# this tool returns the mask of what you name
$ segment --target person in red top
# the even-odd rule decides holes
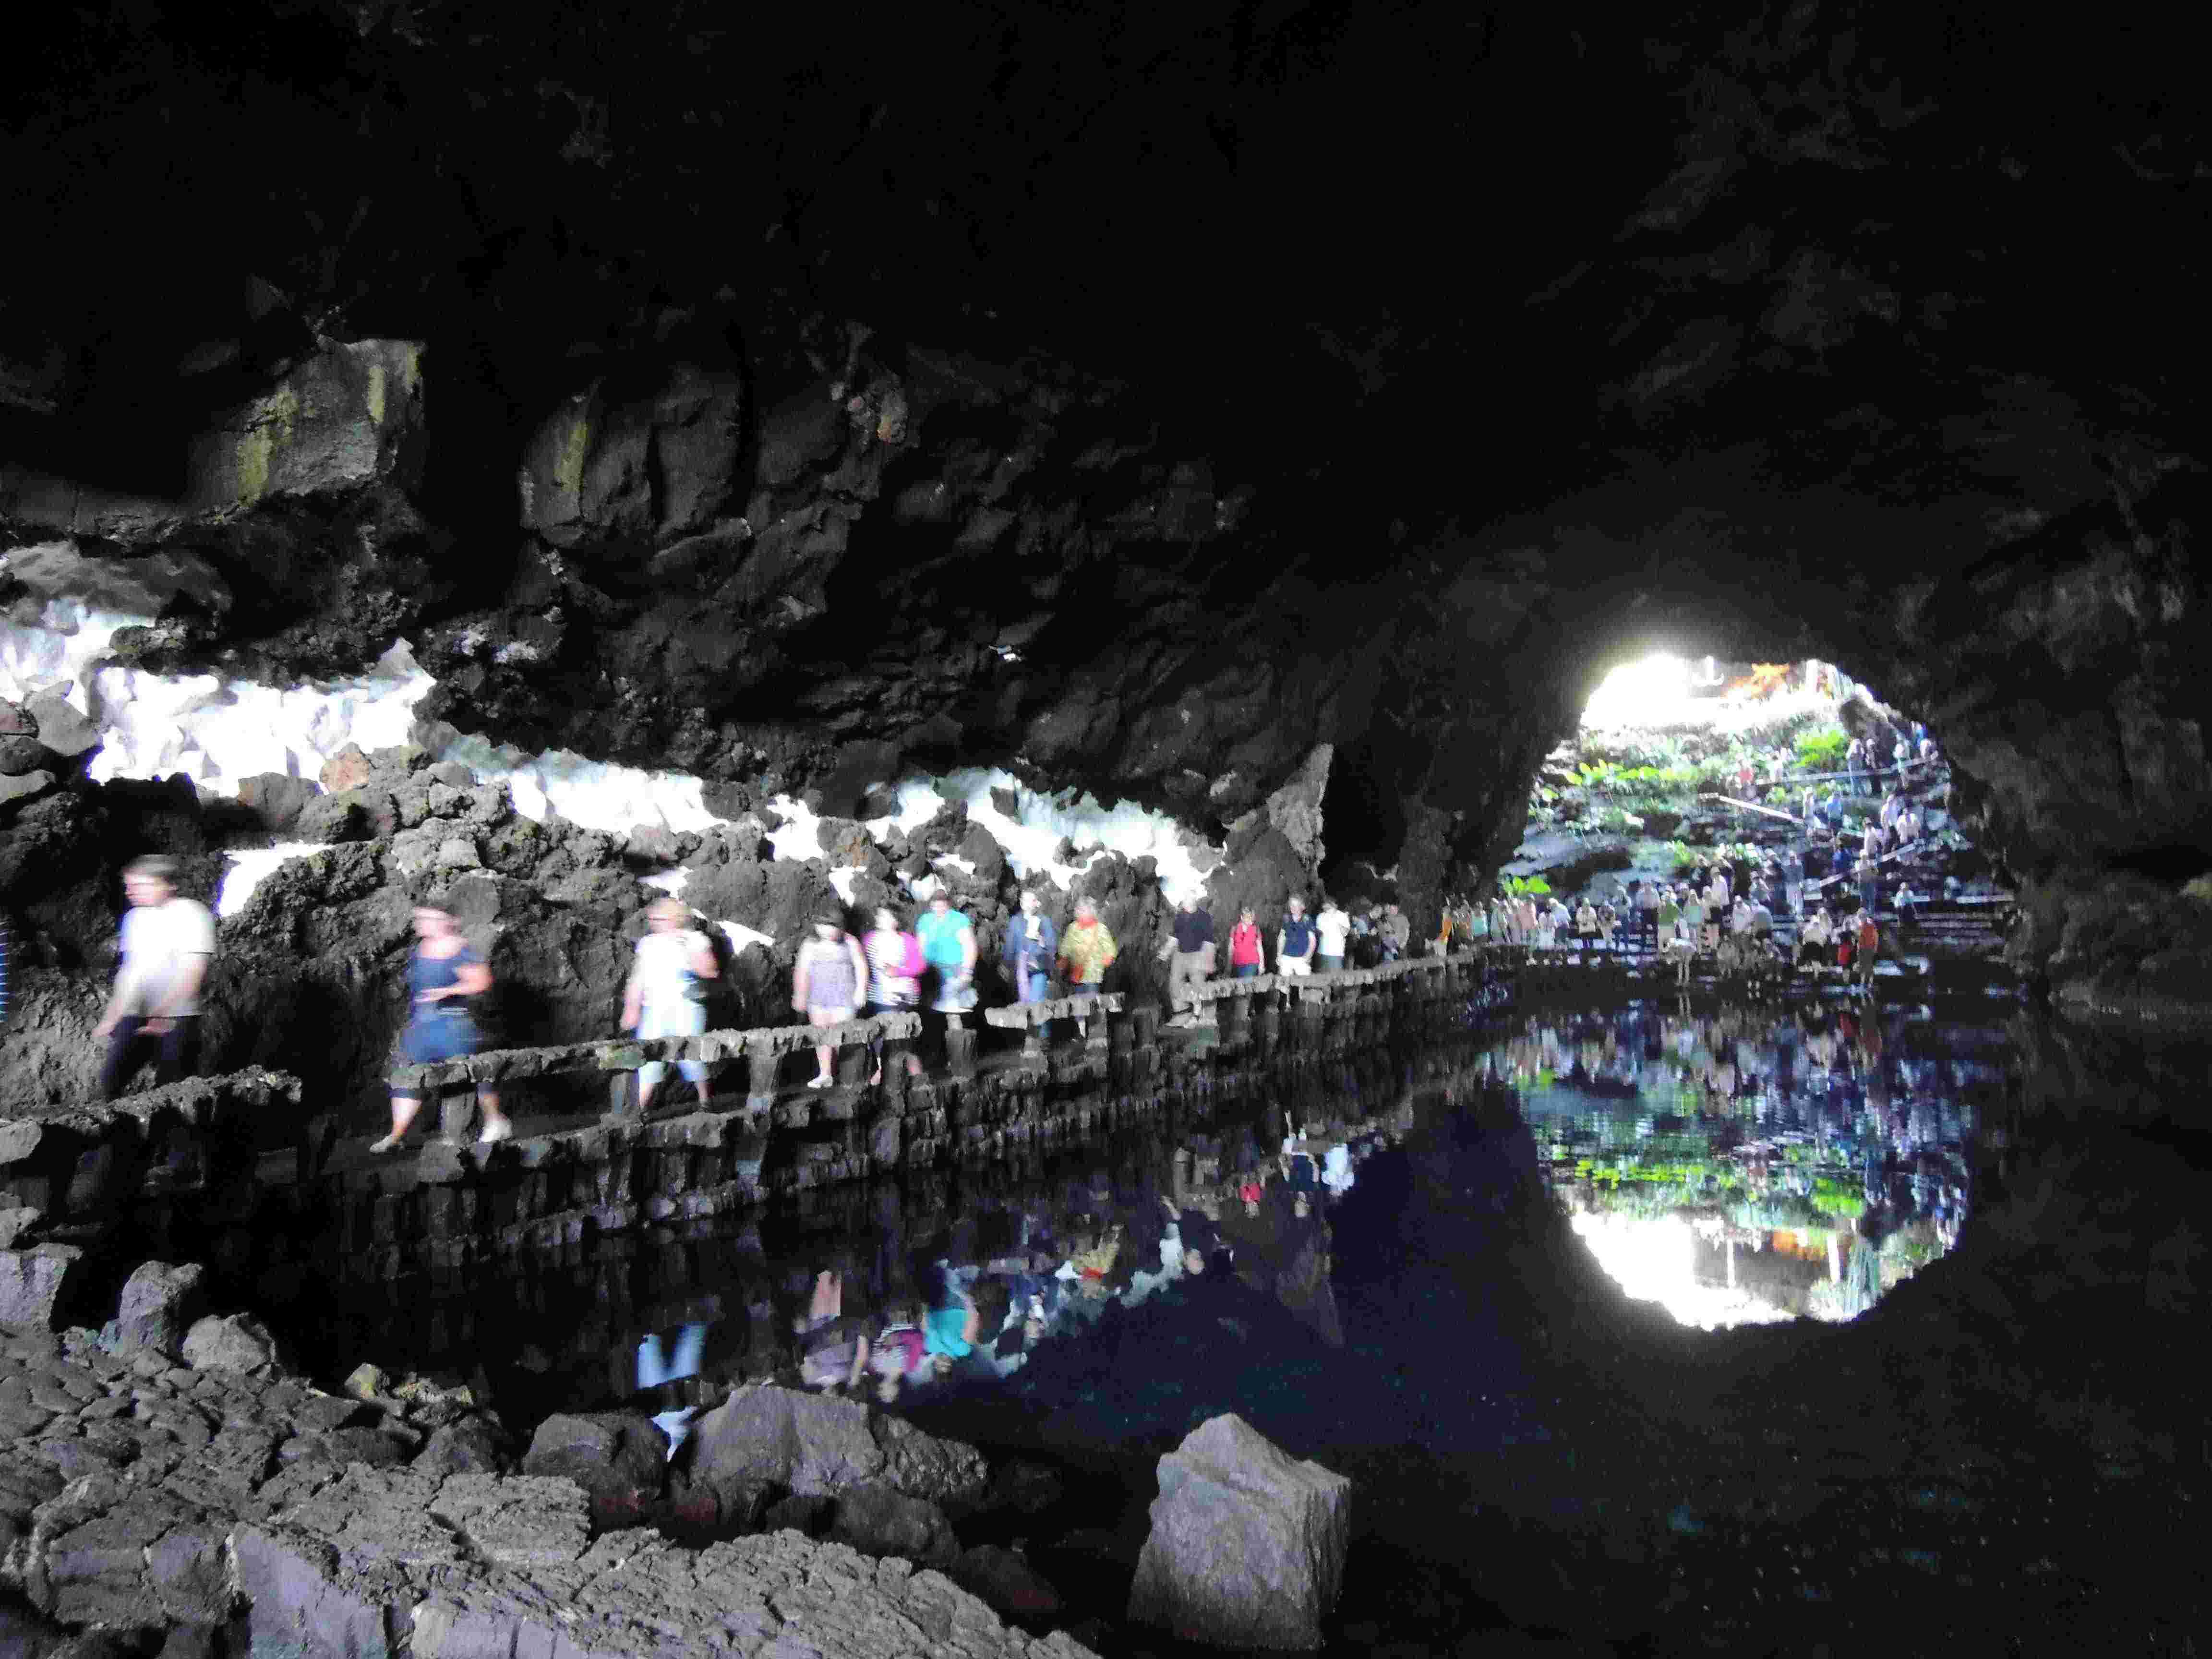
[[[1857,933],[1856,964],[1859,983],[1863,988],[1870,990],[1880,939],[1879,931],[1871,912],[1863,911]]]
[[[1248,907],[1240,911],[1230,939],[1230,961],[1232,978],[1258,977],[1263,965],[1263,948],[1261,933],[1256,925],[1255,910]]]

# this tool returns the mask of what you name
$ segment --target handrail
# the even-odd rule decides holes
[[[684,1060],[714,1061],[744,1054],[769,1059],[805,1048],[907,1038],[919,1035],[922,1024],[917,1012],[899,1011],[822,1027],[808,1025],[720,1030],[696,1035],[654,1038],[623,1037],[574,1043],[486,1050],[449,1060],[394,1068],[391,1077],[395,1086],[497,1082],[504,1079],[579,1073],[635,1071],[651,1062]]]

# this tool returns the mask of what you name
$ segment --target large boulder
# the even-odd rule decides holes
[[[275,1339],[258,1321],[243,1314],[200,1318],[189,1328],[181,1344],[181,1355],[186,1365],[196,1370],[248,1373],[282,1364]]]
[[[667,1441],[650,1418],[637,1413],[604,1413],[586,1414],[556,1414],[540,1425],[523,1460],[522,1473],[535,1476],[566,1477],[586,1492],[594,1517],[603,1523],[639,1517],[647,1505],[659,1498],[666,1478]]]
[[[307,805],[323,793],[315,781],[278,773],[262,773],[240,779],[238,788],[239,803],[252,811],[264,828],[279,835],[293,831]]]
[[[27,1250],[0,1249],[0,1324],[22,1324],[51,1328],[57,1308],[67,1291],[67,1282],[82,1259],[83,1252],[75,1246],[44,1243]]]
[[[120,1295],[118,1316],[103,1332],[103,1344],[112,1348],[137,1347],[171,1356],[179,1353],[186,1332],[199,1312],[205,1270],[198,1263],[177,1265],[155,1261],[143,1263],[131,1274]]]
[[[97,746],[100,740],[100,729],[88,715],[79,713],[58,689],[47,689],[33,694],[24,704],[25,711],[35,726],[37,735],[44,748],[65,758],[74,758]]]
[[[1320,1622],[1339,1595],[1349,1532],[1351,1481],[1312,1462],[1293,1460],[1236,1415],[1210,1418],[1158,1463],[1159,1495],[1151,1506],[1151,1528],[1131,1589],[1127,1615],[1133,1622],[1164,1626],[1182,1639],[1243,1648],[1309,1650],[1321,1645]]]
[[[872,1482],[951,1509],[977,1504],[989,1486],[989,1468],[975,1447],[930,1436],[898,1419],[872,1413],[862,1403],[768,1385],[749,1385],[735,1389],[724,1403],[700,1417],[694,1427],[693,1479],[724,1490],[767,1484],[800,1495],[838,1494]]]
[[[769,1385],[749,1385],[734,1389],[726,1401],[699,1418],[694,1427],[693,1478],[718,1487],[758,1482],[779,1486],[798,1495],[833,1494],[882,1477],[888,1462],[871,1429],[869,1411],[861,1404]]]

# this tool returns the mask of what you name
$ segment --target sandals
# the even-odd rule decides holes
[[[367,1150],[373,1155],[385,1155],[404,1148],[404,1143],[403,1137],[394,1134],[387,1135],[370,1144]]]

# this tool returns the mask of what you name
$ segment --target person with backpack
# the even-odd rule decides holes
[[[1002,964],[1020,1004],[1032,1004],[1048,1000],[1051,967],[1058,953],[1058,933],[1050,919],[1042,914],[1039,894],[1033,888],[1021,892],[1018,913],[1009,922],[1002,946]]]
[[[717,977],[719,968],[706,934],[690,927],[689,908],[671,896],[654,901],[648,911],[648,932],[636,944],[633,969],[626,984],[621,1025],[643,1039],[696,1036],[706,1031],[706,981]],[[638,1112],[643,1115],[668,1067],[665,1061],[647,1061],[638,1072]],[[710,1085],[705,1064],[696,1058],[677,1061],[681,1074],[693,1084],[702,1110],[710,1105]]]
[[[889,1013],[918,1010],[921,999],[921,981],[927,965],[918,935],[902,927],[898,915],[888,906],[876,910],[873,928],[863,939],[863,952],[869,966],[866,1015],[871,1018]],[[879,1029],[870,1039],[872,1063],[871,1086],[881,1084],[885,1042]],[[908,1076],[920,1077],[924,1068],[910,1044],[901,1044]]]

